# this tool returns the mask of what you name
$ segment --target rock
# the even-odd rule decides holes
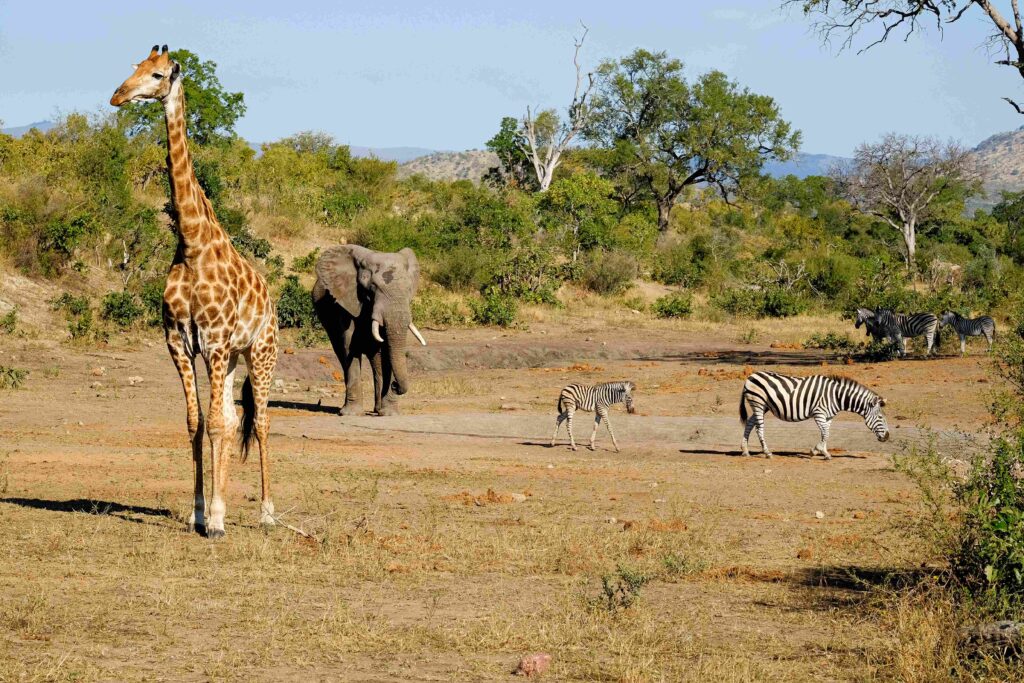
[[[102,383],[98,381],[95,381],[90,384],[90,388],[95,389],[99,389],[103,387]]]
[[[144,378],[140,376],[131,376],[127,378],[130,386],[135,386],[144,382]]]
[[[666,501],[667,500],[662,498],[658,498],[654,500],[654,503],[659,504],[665,503]]]
[[[542,675],[550,666],[552,659],[552,655],[545,653],[534,653],[522,657],[513,673],[520,676],[533,677]]]
[[[825,513],[824,512],[819,510],[815,512],[815,517],[818,519],[824,519],[825,515]]]
[[[104,376],[106,372],[106,368],[102,366],[98,366],[91,369],[91,375],[96,377],[100,377]]]
[[[590,337],[586,337],[584,341],[587,342],[591,342],[594,340]]]
[[[274,382],[274,388],[278,390],[283,390],[285,387],[284,380],[282,379],[275,379]]]
[[[854,519],[863,519],[867,516],[865,512],[861,511],[855,511],[852,515]]]
[[[765,468],[763,471],[764,474],[770,474],[772,473],[772,469]]]
[[[516,493],[514,492],[510,494],[513,502],[517,503],[521,503],[527,501],[527,496],[522,493]]]
[[[961,480],[966,480],[970,474],[971,468],[970,464],[962,460],[955,458],[945,458],[944,463],[954,477]]]
[[[809,560],[813,559],[814,555],[813,549],[809,547],[805,547],[798,550],[797,554],[797,558],[803,560]]]
[[[554,465],[552,463],[548,463],[550,464],[547,464],[547,469],[554,469]]]
[[[614,517],[610,517],[605,520],[609,524],[615,524],[619,521]]]

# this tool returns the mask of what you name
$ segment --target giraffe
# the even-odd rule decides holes
[[[186,136],[185,102],[180,65],[170,58],[166,44],[159,51],[156,45],[144,61],[134,66],[135,71],[114,93],[109,103],[117,108],[133,101],[156,100],[163,104],[167,130],[167,162],[172,202],[176,212],[177,249],[168,274],[163,301],[163,323],[167,345],[182,382],[187,406],[187,425],[193,460],[194,502],[188,529],[213,538],[224,537],[225,495],[231,453],[240,447],[244,461],[253,437],[259,446],[262,494],[260,523],[274,525],[274,507],[270,496],[267,401],[277,358],[277,317],[266,281],[233,247],[196,178]],[[211,444],[212,495],[207,516],[203,470],[204,417],[199,400],[196,371],[196,355],[205,360],[211,393],[205,429]],[[233,389],[234,373],[239,355],[245,358],[248,374],[242,390],[243,415],[240,421],[234,406]]]

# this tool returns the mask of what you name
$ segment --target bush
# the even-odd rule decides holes
[[[462,312],[458,303],[454,301],[446,300],[433,291],[424,291],[412,301],[411,309],[413,320],[432,325],[442,327],[464,325],[467,321],[466,317]]]
[[[618,250],[609,252],[597,251],[589,253],[583,261],[578,277],[581,283],[590,291],[603,295],[616,295],[625,291],[638,274],[638,265],[635,257],[627,252]]]
[[[474,321],[480,324],[504,327],[509,327],[515,324],[518,314],[518,304],[514,297],[501,293],[497,288],[488,288],[480,299],[471,300],[470,304]]]
[[[711,304],[731,315],[742,317],[756,317],[760,309],[759,300],[760,294],[759,290],[750,289],[730,288],[711,294]]]
[[[22,369],[4,366],[0,366],[0,390],[9,389],[19,389],[23,384],[28,372]]]
[[[710,242],[704,235],[698,235],[689,242],[679,242],[659,248],[655,254],[652,275],[653,279],[664,284],[694,287],[703,283],[710,268],[711,251]]]
[[[316,316],[312,300],[311,292],[300,283],[298,277],[294,275],[289,275],[281,288],[277,305],[278,320],[280,328],[307,328],[316,326],[320,323]]]
[[[0,318],[0,333],[5,334],[12,334],[15,332],[17,325],[17,308],[13,308]]]
[[[122,327],[128,327],[143,315],[144,310],[137,300],[134,294],[127,292],[110,292],[102,299],[100,315],[103,319],[114,323]]]
[[[454,247],[437,258],[434,267],[430,270],[431,279],[440,286],[452,291],[478,291],[488,283],[493,277],[491,259],[480,250],[467,247]]]
[[[845,352],[853,352],[858,346],[847,334],[839,335],[833,332],[829,332],[825,334],[815,334],[808,338],[803,344],[804,348]]]
[[[320,253],[320,248],[317,247],[304,256],[296,257],[292,260],[291,271],[298,273],[312,273]]]
[[[63,310],[68,321],[68,330],[73,340],[82,340],[94,332],[93,325],[93,313],[89,299],[84,296],[77,297],[65,292],[52,302],[53,310]]]
[[[688,318],[692,312],[692,295],[686,292],[677,292],[658,298],[651,306],[653,313],[660,318]]]
[[[640,596],[641,589],[649,582],[650,578],[643,573],[618,565],[615,574],[607,574],[601,577],[601,595],[590,601],[593,607],[602,608],[608,612],[613,614],[631,607]]]
[[[162,324],[163,312],[163,298],[165,287],[164,281],[160,280],[150,280],[143,285],[141,293],[141,302],[146,318],[146,325],[154,326]]]
[[[712,304],[729,314],[742,317],[790,317],[806,311],[808,304],[807,300],[795,290],[772,285],[759,289],[743,289],[731,288],[712,295],[711,300]]]

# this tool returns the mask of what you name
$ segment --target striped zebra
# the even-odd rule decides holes
[[[889,309],[875,309],[857,308],[855,327],[859,329],[863,323],[867,334],[873,337],[876,342],[886,338],[892,343],[898,344],[901,357],[906,355],[906,339],[921,336],[926,338],[927,345],[926,356],[930,355],[934,346],[939,325],[937,317],[930,313],[898,314]]]
[[[886,404],[884,399],[863,385],[847,377],[818,375],[803,377],[786,376],[771,372],[755,372],[746,379],[740,399],[740,420],[745,423],[741,454],[749,456],[748,440],[751,431],[756,428],[763,452],[768,459],[772,455],[765,441],[764,432],[764,417],[767,410],[782,420],[792,422],[814,419],[820,431],[821,441],[811,450],[811,456],[819,454],[830,460],[827,443],[831,422],[838,413],[844,411],[856,413],[864,417],[866,425],[880,441],[887,441],[890,435],[886,420],[880,409]]]
[[[970,319],[951,311],[943,311],[940,320],[940,326],[950,326],[956,331],[960,338],[961,356],[965,356],[966,348],[966,337],[971,336],[985,336],[988,343],[988,349],[991,351],[995,335],[995,324],[993,318],[986,316]]]
[[[576,409],[596,412],[594,426],[590,439],[590,449],[594,450],[597,430],[603,418],[608,429],[616,452],[620,451],[608,415],[609,406],[624,402],[628,413],[635,413],[632,393],[637,386],[631,381],[620,381],[593,385],[571,384],[563,388],[558,399],[557,408],[559,413],[556,419],[556,425],[550,446],[554,446],[561,423],[567,420],[567,428],[572,450],[577,450],[572,430],[573,416]]]

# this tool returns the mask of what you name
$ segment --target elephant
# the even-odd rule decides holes
[[[410,386],[406,350],[407,330],[423,345],[427,343],[411,319],[410,305],[418,286],[419,266],[414,252],[407,247],[396,253],[377,252],[358,245],[342,245],[326,250],[315,265],[316,280],[312,292],[315,312],[326,331],[344,372],[346,395],[341,415],[358,414],[361,410],[361,360],[363,355],[369,359],[374,381],[374,412],[381,416],[398,414],[397,397],[407,392]]]

